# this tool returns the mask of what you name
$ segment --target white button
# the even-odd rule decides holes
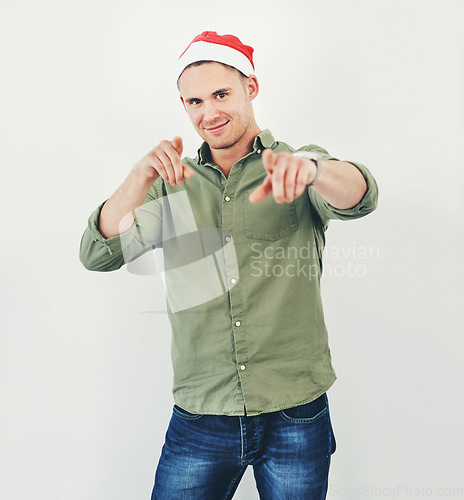
[[[231,241],[231,237],[230,236],[226,236],[225,239],[226,242],[230,242]]]
[[[230,280],[232,284],[235,284],[237,281],[237,279],[233,278]]]
[[[240,368],[240,370],[244,371],[246,368],[246,366],[245,365],[241,365]]]
[[[241,326],[241,322],[240,321],[236,321],[235,324],[237,327]]]
[[[258,148],[257,153],[260,154],[261,152],[260,148],[259,150]]]
[[[231,198],[228,196],[226,196],[225,199],[226,202],[230,201]]]

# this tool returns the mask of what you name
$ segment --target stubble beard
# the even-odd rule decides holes
[[[232,131],[232,136],[227,139],[223,139],[219,138],[216,139],[213,137],[209,139],[206,137],[203,138],[210,148],[210,149],[221,150],[229,149],[235,146],[246,134],[249,124],[244,124],[240,131]]]

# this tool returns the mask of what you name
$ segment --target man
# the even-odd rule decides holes
[[[253,64],[253,49],[234,36],[205,32],[195,38],[179,59],[178,84],[181,101],[196,131],[204,141],[195,159],[182,158],[182,139],[164,140],[134,165],[123,185],[91,216],[81,244],[81,260],[89,270],[112,271],[155,247],[163,246],[169,317],[172,325],[173,392],[175,404],[155,478],[152,499],[231,499],[247,466],[252,465],[261,499],[322,499],[326,497],[330,459],[335,447],[326,393],[336,379],[332,366],[320,295],[321,257],[329,219],[354,219],[370,213],[377,204],[377,184],[367,169],[360,164],[338,161],[317,145],[308,145],[296,151],[287,144],[275,141],[271,133],[258,127],[251,103],[260,91]]]

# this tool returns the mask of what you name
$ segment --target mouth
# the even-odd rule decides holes
[[[228,121],[224,123],[213,127],[207,128],[205,128],[206,131],[210,133],[217,133],[222,131],[229,122],[230,121]]]

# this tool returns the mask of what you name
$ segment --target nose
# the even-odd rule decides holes
[[[204,102],[204,121],[209,124],[214,123],[214,122],[218,117],[220,115],[219,111],[214,103],[208,100]]]

